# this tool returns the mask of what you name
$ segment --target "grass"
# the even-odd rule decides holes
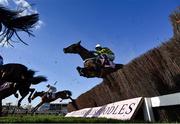
[[[81,118],[65,117],[57,115],[32,115],[34,116],[28,115],[23,115],[25,116],[19,115],[15,115],[17,116],[12,116],[0,117],[0,123],[120,123],[129,122],[127,121],[123,121],[111,119],[101,118]]]

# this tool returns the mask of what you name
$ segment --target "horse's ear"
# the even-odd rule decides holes
[[[80,45],[81,44],[81,40],[77,43]]]

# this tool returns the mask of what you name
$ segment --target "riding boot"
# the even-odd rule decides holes
[[[19,95],[16,93],[14,95],[17,99]]]

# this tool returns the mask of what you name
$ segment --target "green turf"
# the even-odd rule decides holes
[[[46,123],[44,122],[49,123],[54,123],[52,122],[57,123],[115,123],[126,122],[128,121],[123,121],[111,119],[99,118],[79,118],[65,117],[57,115],[32,115],[34,116],[28,115],[23,116],[17,115],[19,116],[12,116],[0,117],[0,123]]]

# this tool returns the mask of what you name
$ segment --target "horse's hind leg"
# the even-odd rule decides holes
[[[84,68],[82,68],[78,66],[77,68],[76,68],[80,76],[83,76],[84,74],[82,70]]]
[[[82,68],[78,66],[77,68],[76,68],[80,76],[86,77],[89,78],[94,77],[96,76],[92,76],[88,74],[90,70],[89,68]]]
[[[20,107],[21,103],[21,102],[25,97],[26,96],[22,96],[20,100],[18,102],[18,107]]]
[[[117,70],[123,68],[124,65],[122,64],[116,64],[115,66],[115,70]]]
[[[20,89],[19,91],[22,97],[21,98],[18,102],[18,107],[20,107],[21,103],[22,100],[26,97],[29,92],[27,92],[23,94],[20,92]]]
[[[40,102],[31,112],[32,112],[32,115],[42,104],[43,106],[44,102]]]
[[[30,88],[29,91],[30,92],[31,92],[28,98],[28,102],[31,103],[31,97],[33,93],[35,90],[34,88]]]

